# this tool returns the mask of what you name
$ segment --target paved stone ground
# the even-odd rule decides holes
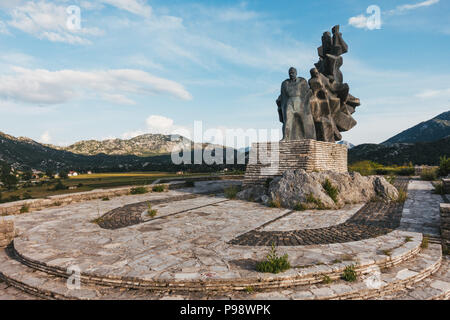
[[[103,276],[132,277],[156,281],[161,280],[240,279],[277,277],[273,275],[260,274],[254,271],[254,263],[264,258],[267,253],[267,246],[246,246],[229,244],[232,240],[256,230],[267,232],[294,232],[288,230],[289,220],[293,221],[297,213],[289,210],[270,208],[255,203],[227,200],[220,195],[210,196],[195,194],[208,190],[212,185],[193,190],[172,190],[168,192],[114,198],[109,201],[90,201],[18,216],[13,218],[20,233],[14,244],[17,252],[27,258],[65,269],[70,266],[78,265],[83,273]],[[404,240],[415,233],[391,229],[403,223],[403,227],[412,227],[411,220],[401,220],[401,206],[386,211],[381,204],[374,203],[363,206],[351,206],[343,216],[333,218],[335,223],[350,224],[359,228],[342,235],[347,241],[340,242],[326,236],[323,244],[293,246],[281,239],[279,243],[279,254],[287,253],[294,268],[288,274],[302,273],[327,266],[340,265],[338,260],[349,260],[355,263],[374,262],[386,260],[386,253],[409,250],[401,247],[411,244]],[[159,214],[153,220],[145,216],[145,207],[136,210],[135,216],[141,218],[136,224],[106,229],[91,221],[115,209],[128,205],[151,202]],[[335,228],[324,216],[319,215],[315,223],[313,218],[314,212],[304,212],[308,219],[296,219],[295,224],[296,232]],[[414,201],[406,209],[418,216],[416,196],[434,207],[440,200],[429,194],[428,185],[416,184],[410,190],[428,190],[423,192],[409,192]],[[0,299],[21,299],[20,293],[0,282]],[[254,298],[275,298],[279,296],[298,298],[291,289],[277,292],[268,292]],[[423,223],[435,226],[434,210],[422,216]],[[374,233],[366,238],[361,237],[361,226]],[[383,235],[373,236],[378,228]],[[178,297],[164,295],[159,298]],[[356,241],[350,241],[354,236]]]
[[[417,180],[415,181],[411,181],[408,187],[408,197],[404,205],[399,229],[407,231],[418,232],[435,237],[440,237],[440,220],[439,203],[443,201],[442,196],[431,193],[434,188],[430,182]]]
[[[256,246],[267,246],[274,244],[281,246],[292,246],[322,244],[338,243],[342,243],[367,239],[374,238],[388,233],[399,227],[403,208],[403,203],[370,202],[360,207],[355,214],[355,206],[348,208],[346,213],[336,212],[330,215],[329,221],[327,221],[326,211],[324,215],[317,212],[321,211],[308,211],[304,213],[296,213],[292,211],[285,216],[276,221],[264,226],[264,228],[257,228],[230,241],[233,245]],[[408,180],[403,178],[397,178],[395,184],[398,189],[406,190],[408,184]],[[297,229],[292,228],[286,229],[286,225],[288,225],[297,218],[298,223],[291,225],[297,225]],[[306,216],[306,224],[304,224],[303,217]],[[313,215],[317,214],[317,218]],[[272,223],[276,225],[272,227]]]
[[[0,300],[37,300],[38,298],[32,295],[30,295],[12,287],[0,280]]]

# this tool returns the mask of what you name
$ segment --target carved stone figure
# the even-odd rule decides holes
[[[343,82],[343,76],[340,68],[343,63],[342,55],[348,51],[348,46],[344,41],[337,25],[332,28],[333,37],[329,32],[324,32],[322,38],[322,46],[318,48],[319,61],[315,64],[316,68],[310,69],[311,77],[307,87],[305,78],[298,78],[295,68],[289,68],[290,79],[283,81],[281,88],[281,93],[277,101],[280,122],[283,122],[283,140],[316,139],[321,141],[334,142],[342,139],[340,132],[348,131],[355,126],[356,122],[351,115],[355,112],[355,108],[360,105],[360,101],[349,93],[349,85]]]
[[[280,95],[277,100],[278,110],[280,120],[283,124],[283,137],[282,141],[287,140],[316,139],[316,135],[314,123],[309,103],[311,91],[305,78],[297,77],[297,70],[292,67],[289,70],[289,79],[282,82]]]

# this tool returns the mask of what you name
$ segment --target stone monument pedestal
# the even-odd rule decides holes
[[[272,179],[283,174],[284,170],[303,169],[308,172],[319,171],[326,171],[330,170],[342,173],[348,172],[347,165],[347,147],[339,144],[308,139],[303,140],[283,141],[271,143],[253,143],[250,153],[248,165],[247,165],[243,187],[266,183],[267,179]]]

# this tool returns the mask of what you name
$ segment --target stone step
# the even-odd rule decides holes
[[[354,282],[335,281],[330,284],[323,284],[296,286],[282,290],[272,290],[249,293],[235,292],[207,293],[178,292],[174,295],[171,291],[165,292],[141,289],[137,290],[130,290],[123,288],[114,288],[89,284],[82,284],[80,289],[69,289],[65,278],[51,275],[28,267],[7,255],[5,250],[0,251],[0,277],[9,285],[28,293],[44,299],[100,299],[104,300],[115,299],[164,299],[168,298],[187,299],[199,298],[258,299],[372,299],[376,298],[385,299],[402,299],[406,298],[415,299],[444,299],[449,297],[450,290],[448,260],[445,260],[441,269],[441,246],[432,244],[428,249],[424,249],[415,257],[394,267],[383,269],[375,279],[380,282],[372,281],[370,286],[361,280]]]
[[[440,269],[429,277],[402,290],[392,294],[381,297],[379,300],[450,300],[450,256],[444,256],[441,265]]]
[[[160,291],[181,291],[204,292],[237,291],[243,291],[250,287],[261,290],[272,289],[277,289],[301,285],[308,285],[321,282],[325,275],[333,279],[338,279],[346,267],[356,262],[353,261],[344,261],[329,265],[314,265],[301,268],[293,268],[279,275],[264,274],[255,272],[247,277],[242,277],[222,279],[206,278],[199,281],[197,280],[174,279],[160,280],[122,277],[92,273],[81,273],[81,281],[86,284],[109,286],[114,287],[155,290]],[[418,233],[407,233],[412,237],[400,246],[392,249],[389,256],[383,254],[359,260],[355,271],[362,274],[374,267],[383,268],[394,266],[414,257],[419,253],[422,235]],[[52,266],[42,262],[29,259],[13,249],[14,253],[19,261],[30,268],[61,277],[67,277],[67,271],[57,266]],[[3,272],[1,265],[0,272]]]

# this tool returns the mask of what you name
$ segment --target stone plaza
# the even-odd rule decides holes
[[[371,203],[348,205],[339,210],[312,210],[298,211],[280,208],[270,208],[258,203],[228,199],[222,193],[227,186],[241,184],[240,180],[195,182],[195,187],[186,187],[161,193],[154,192],[142,195],[121,195],[106,201],[90,200],[3,218],[10,226],[13,221],[16,230],[14,240],[0,255],[0,299],[304,299],[447,299],[450,295],[449,259],[442,254],[439,236],[440,221],[439,204],[443,201],[442,196],[431,194],[431,183],[415,180],[403,182],[396,187],[407,186],[409,196],[404,204]],[[279,252],[288,255],[292,268],[279,274],[262,273],[255,271],[255,264],[265,257],[272,243],[276,244]],[[347,266],[354,266],[358,277],[357,281],[349,282],[340,278]],[[74,270],[79,270],[80,288],[72,288],[68,283]],[[150,217],[147,213],[148,202],[158,215]],[[423,245],[425,236],[428,244]]]

